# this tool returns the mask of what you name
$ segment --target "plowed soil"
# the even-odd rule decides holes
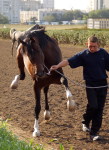
[[[42,109],[40,114],[39,123],[41,134],[41,136],[34,139],[34,143],[43,144],[46,150],[59,150],[60,143],[64,146],[65,150],[70,150],[71,147],[75,150],[109,150],[109,110],[108,112],[109,107],[108,96],[104,111],[102,129],[101,127],[100,134],[102,138],[100,141],[93,142],[89,140],[89,135],[83,132],[81,126],[82,116],[85,111],[85,106],[86,108],[87,101],[85,93],[85,88],[80,85],[84,85],[82,74],[82,68],[80,67],[76,69],[72,69],[71,70],[69,66],[64,68],[63,67],[65,75],[73,82],[69,81],[69,86],[74,99],[78,105],[71,113],[67,109],[67,100],[64,87],[60,85],[51,85],[49,92],[49,103],[51,114],[51,119],[48,121],[44,121],[43,112],[44,114],[44,96],[42,91],[41,97],[41,101]],[[19,74],[19,73],[16,61],[16,51],[14,48],[14,57],[11,56],[11,40],[0,40],[0,116],[4,119],[9,119],[10,128],[19,138],[25,140],[29,142],[32,137],[33,128],[34,122],[34,112],[35,102],[33,88],[33,81],[26,71],[26,77],[24,81],[20,81],[19,84],[18,89],[12,91],[10,88],[11,81],[13,80],[15,75]],[[84,49],[83,47],[79,47],[70,45],[59,45],[62,51],[63,59],[69,58],[71,56]],[[109,48],[106,49],[109,51]]]

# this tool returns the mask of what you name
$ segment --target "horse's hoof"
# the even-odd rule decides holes
[[[44,118],[45,120],[49,120],[50,118],[50,111],[45,110],[44,114]]]
[[[67,103],[67,107],[69,111],[73,111],[75,109],[76,105],[75,101],[73,100],[68,100]]]
[[[16,75],[14,80],[12,82],[10,86],[11,89],[16,89],[18,86],[18,81],[20,80],[20,76],[18,75]]]
[[[17,89],[18,85],[18,83],[16,83],[13,81],[10,86],[11,89]]]
[[[36,131],[38,132],[34,131],[33,133],[33,137],[37,137],[40,136],[40,131]]]

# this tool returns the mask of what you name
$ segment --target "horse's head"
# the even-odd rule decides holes
[[[34,66],[35,70],[35,76],[39,78],[41,78],[45,76],[44,69],[44,55],[41,48],[40,47],[37,41],[36,41],[32,38],[26,38],[23,42],[20,38],[20,42],[22,43],[22,50],[24,55],[27,55],[32,65]]]

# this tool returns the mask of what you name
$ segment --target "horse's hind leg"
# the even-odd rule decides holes
[[[73,101],[73,97],[70,91],[68,86],[68,82],[66,78],[62,77],[61,79],[61,83],[64,85],[66,92],[66,96],[68,100],[67,103],[67,109],[68,107],[69,111],[72,111],[74,109],[75,105],[76,105],[74,99]]]
[[[48,86],[44,88],[45,102],[45,109],[44,116],[45,120],[49,120],[50,118],[50,114],[48,102],[48,94],[47,96],[48,92],[49,86]]]
[[[16,49],[19,47],[20,43],[19,38],[16,45]]]
[[[18,49],[17,54],[17,60],[18,66],[20,73],[20,75],[16,75],[10,86],[12,89],[16,89],[18,86],[18,81],[20,80],[24,80],[25,78],[24,65],[23,58],[20,52],[20,49]]]
[[[35,80],[34,89],[35,97],[36,101],[35,112],[35,119],[34,128],[33,137],[40,136],[40,133],[38,121],[40,112],[41,111],[40,98],[41,89],[39,89],[38,84],[37,86],[36,82]]]
[[[14,44],[16,42],[12,41],[12,47],[11,48],[12,52],[12,56],[13,56],[13,52]]]

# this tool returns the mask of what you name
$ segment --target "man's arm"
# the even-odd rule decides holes
[[[53,71],[51,70],[55,70],[59,68],[64,67],[68,65],[69,65],[69,64],[68,60],[64,60],[59,63],[59,64],[51,66],[50,70]]]

